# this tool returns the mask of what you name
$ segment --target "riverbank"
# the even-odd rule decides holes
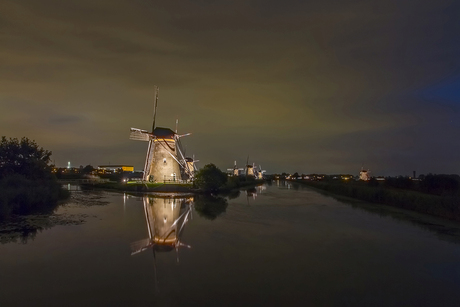
[[[410,190],[391,188],[380,186],[371,186],[362,182],[335,182],[313,181],[304,181],[296,180],[295,182],[313,187],[334,194],[348,197],[368,202],[377,203],[414,211],[435,216],[453,220],[460,221],[460,199],[457,194],[437,195],[433,195]]]
[[[167,183],[135,182],[131,183],[109,182],[101,182],[103,183],[85,184],[81,184],[82,188],[110,190],[114,191],[131,192],[152,192],[169,193],[174,192],[185,193],[192,192],[193,187],[191,183]]]
[[[101,182],[99,183],[84,183],[80,185],[84,188],[91,189],[98,189],[125,192],[140,192],[175,193],[186,193],[209,194],[209,191],[208,191],[194,187],[192,183],[171,183],[131,182],[126,183],[114,182]],[[238,190],[242,188],[247,188],[254,187],[263,183],[265,180],[255,180],[251,181],[229,181],[223,186],[219,188],[215,194],[220,194],[224,195],[234,190]]]

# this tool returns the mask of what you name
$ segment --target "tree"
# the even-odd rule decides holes
[[[207,164],[201,169],[200,169],[195,176],[194,185],[198,188],[208,192],[215,192],[226,183],[227,179],[227,174],[223,172],[213,164]]]
[[[20,141],[16,138],[12,138],[8,139],[3,135],[0,144],[0,178],[2,178],[9,175],[16,174],[22,175],[30,179],[41,179],[44,177],[49,177],[51,173],[49,164],[51,155],[51,151],[46,150],[38,146],[35,142],[23,137]]]
[[[26,138],[19,140],[15,138],[8,139],[3,136],[0,143],[0,220],[8,217],[12,214],[16,214],[23,215],[33,213],[37,213],[50,212],[56,208],[59,199],[67,198],[69,195],[68,191],[63,189],[51,172],[51,168],[49,165],[51,152],[40,147],[33,141]]]
[[[85,174],[89,174],[93,172],[95,170],[93,166],[91,165],[87,165],[83,168],[82,169],[82,173]]]

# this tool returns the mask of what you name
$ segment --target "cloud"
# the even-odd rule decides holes
[[[406,1],[233,1],[108,1],[7,0],[0,3],[0,17],[2,29],[0,84],[0,102],[9,112],[0,112],[0,130],[8,136],[29,136],[50,147],[63,163],[70,159],[86,165],[85,160],[127,159],[140,168],[143,163],[143,148],[136,159],[132,151],[134,147],[127,139],[129,127],[149,128],[152,120],[153,84],[160,85],[159,125],[173,126],[176,118],[180,119],[180,129],[195,133],[187,142],[200,159],[223,166],[248,154],[277,172],[289,169],[302,172],[316,171],[354,170],[359,161],[370,160],[384,172],[397,173],[405,168],[411,158],[410,151],[401,152],[401,145],[410,143],[421,152],[428,169],[451,169],[458,173],[458,165],[453,157],[429,149],[438,146],[449,152],[457,149],[450,138],[460,127],[455,125],[457,108],[442,102],[443,97],[423,96],[420,92],[456,75],[459,67],[460,42],[459,4],[455,1],[442,0],[434,2]]]

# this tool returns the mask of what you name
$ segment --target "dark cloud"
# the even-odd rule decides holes
[[[145,145],[127,140],[129,127],[149,128],[151,124],[153,85],[160,85],[159,125],[173,126],[176,118],[180,118],[179,130],[195,133],[184,141],[203,163],[214,162],[224,169],[236,159],[243,162],[248,154],[270,172],[287,170],[305,172],[356,172],[362,164],[383,174],[399,174],[415,168],[433,172],[459,172],[459,166],[453,154],[459,149],[454,139],[459,130],[458,93],[453,89],[458,82],[460,43],[459,4],[455,1],[357,1],[135,1],[117,0],[109,1],[7,0],[0,3],[1,44],[0,95],[0,129],[4,135],[15,137],[28,136],[52,150],[57,164],[65,164],[69,159],[77,164],[128,163],[142,167]]]

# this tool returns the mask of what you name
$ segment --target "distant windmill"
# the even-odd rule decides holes
[[[360,174],[359,176],[360,180],[366,181],[370,180],[370,171],[368,168],[367,170],[362,167],[361,168]]]
[[[236,159],[234,162],[234,167],[232,168],[227,169],[228,173],[234,176],[239,176],[240,172],[244,170],[243,168],[238,168],[237,166]]]
[[[266,171],[267,170],[262,170],[261,166],[259,164],[259,168],[256,171],[257,179],[261,179],[261,180],[263,179],[263,175]]]
[[[177,135],[177,126],[178,122],[176,120],[176,133],[169,128],[156,127],[155,123],[158,100],[159,88],[155,86],[154,108],[152,130],[151,132],[135,128],[131,128],[130,139],[149,142],[144,168],[143,181],[164,181],[169,180],[174,181],[182,179],[182,174],[186,174],[191,175],[187,167],[187,163],[183,153],[182,147],[180,142],[180,138],[191,134]]]
[[[184,173],[186,173],[185,176],[186,176],[190,179],[194,179],[195,172],[197,171],[196,164],[200,160],[195,160],[194,154],[193,157],[187,157],[185,158],[187,171]]]
[[[250,165],[249,162],[249,154],[247,158],[246,169],[246,176],[254,176],[254,165]]]

